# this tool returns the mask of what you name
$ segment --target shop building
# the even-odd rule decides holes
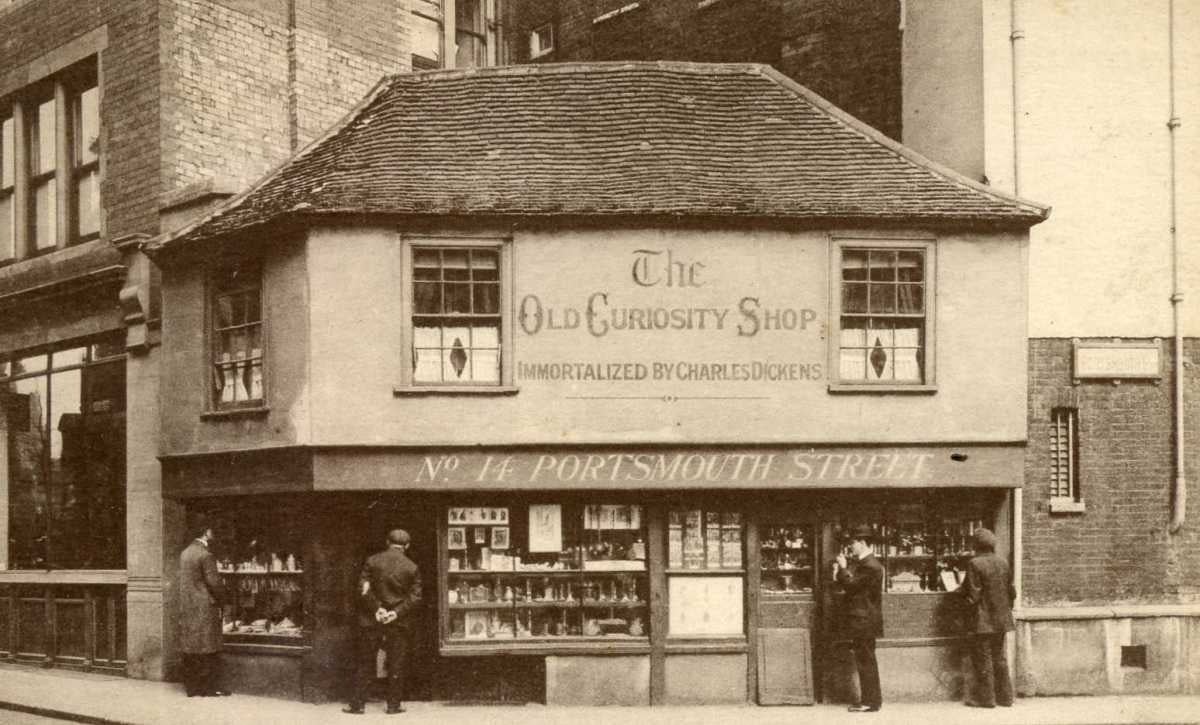
[[[1086,3],[995,0],[967,1],[785,0],[771,3],[660,1],[596,3],[574,0],[555,3],[513,2],[506,5],[513,62],[676,59],[766,62],[897,140],[979,182],[1054,204],[1054,218],[1032,231],[1030,263],[1029,440],[1016,571],[1021,597],[1016,655],[1018,689],[1026,694],[1195,692],[1199,557],[1187,501],[1197,498],[1195,430],[1200,430],[1194,290],[1200,282],[1193,241],[1197,231],[1195,118],[1200,107],[1197,46],[1187,42],[1200,26],[1194,4],[1184,2],[1110,3],[1102,14]]]
[[[148,245],[163,276],[163,496],[186,512],[217,520],[221,567],[237,598],[226,608],[225,670],[243,689],[314,700],[339,697],[348,674],[357,571],[391,526],[409,529],[426,590],[410,686],[413,698],[526,700],[553,703],[806,702],[850,698],[851,668],[839,640],[829,566],[849,525],[872,524],[889,574],[881,661],[887,698],[953,697],[962,685],[953,591],[971,531],[992,526],[1011,551],[1014,496],[1025,470],[1026,234],[1049,210],[1000,193],[927,162],[770,69],[755,65],[629,63],[531,66],[388,77],[327,135],[213,214]]]
[[[159,459],[159,305],[157,273],[140,249],[142,243],[246,185],[341,116],[383,73],[410,68],[408,5],[391,2],[255,2],[17,0],[0,5],[0,329],[0,661],[99,670],[158,680],[169,675],[174,639],[170,582],[178,550],[168,545],[182,521],[161,496]]]

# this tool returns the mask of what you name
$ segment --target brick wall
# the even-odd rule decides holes
[[[555,27],[556,50],[535,62],[634,60],[679,60],[709,62],[756,62],[772,65],[893,138],[899,138],[901,119],[901,35],[899,29],[899,2],[888,0],[718,0],[701,8],[696,0],[646,0],[635,9],[595,24],[593,20],[604,13],[630,5],[630,0],[514,0],[505,7],[510,59],[514,63],[530,62],[529,31],[550,21]]]
[[[112,0],[108,2],[79,2],[75,0],[41,0],[14,5],[0,17],[0,71],[19,67],[105,24],[108,28],[108,47],[101,55],[102,93],[101,115],[105,164],[102,194],[110,237],[134,232],[151,233],[157,232],[157,134],[145,130],[156,128],[158,113],[157,73],[158,53],[156,26],[158,3],[151,0]]]
[[[344,115],[383,75],[410,69],[404,3],[399,0],[263,0],[253,3],[230,0],[176,0],[166,3],[162,23],[164,97],[162,119],[164,192],[214,177],[248,183],[267,172]]]
[[[1071,384],[1072,344],[1067,339],[1034,339],[1030,341],[1030,418],[1024,501],[1024,597],[1027,604],[1200,601],[1200,527],[1196,523],[1200,505],[1200,376],[1194,364],[1185,369],[1186,430],[1190,431],[1188,450],[1190,525],[1181,536],[1167,534],[1173,476],[1172,381],[1169,374],[1157,385],[1150,382],[1090,382]],[[1049,509],[1050,456],[1049,445],[1051,409],[1059,406],[1078,408],[1080,481],[1086,512],[1079,514],[1050,514]],[[1184,356],[1194,362],[1200,361],[1200,340],[1188,339]],[[1171,340],[1163,340],[1167,372],[1172,369]]]

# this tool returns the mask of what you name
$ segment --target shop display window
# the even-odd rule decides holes
[[[814,586],[816,540],[815,527],[811,524],[794,524],[790,525],[764,525],[760,531],[759,540],[760,547],[761,591],[764,596],[773,597],[812,593]]]
[[[300,522],[278,510],[269,512],[251,507],[214,515],[214,540],[211,545],[226,589],[225,600],[222,604],[224,633],[229,642],[299,644],[305,636],[308,625],[305,602],[305,536]]]
[[[743,518],[741,513],[727,510],[694,508],[673,508],[668,513],[667,562],[669,608],[668,632],[671,637],[699,638],[741,636],[745,633],[743,615],[745,579]]]
[[[885,566],[885,591],[893,593],[955,592],[961,583],[967,562],[973,555],[973,535],[976,530],[985,526],[987,520],[982,502],[953,498],[899,503],[886,509],[872,521],[855,520],[844,522],[840,535],[844,545],[848,545],[846,533],[865,523],[876,531],[876,541],[871,548]]]
[[[646,524],[641,505],[535,503],[519,506],[450,506],[446,513],[446,623],[444,635],[449,644],[473,644],[519,640],[568,641],[643,639],[648,636],[648,586],[646,552]]]

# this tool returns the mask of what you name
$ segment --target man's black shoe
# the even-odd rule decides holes
[[[405,712],[405,709],[401,705],[392,706],[388,705],[385,711],[385,714],[400,714]]]
[[[364,707],[360,706],[348,705],[342,709],[342,712],[349,714],[354,714],[359,715],[364,714]]]
[[[231,692],[218,689],[219,690],[214,690],[209,693],[208,692],[209,696],[215,696],[219,697],[230,696]]]
[[[848,708],[848,712],[877,712],[880,708],[876,706],[862,705],[853,705]]]

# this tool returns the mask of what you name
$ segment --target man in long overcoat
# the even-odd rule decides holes
[[[382,647],[386,653],[388,678],[386,714],[404,713],[402,705],[405,673],[415,611],[421,599],[421,581],[418,567],[405,555],[411,539],[409,534],[400,528],[388,532],[386,549],[369,557],[364,565],[359,582],[360,603],[358,657],[356,677],[349,703],[344,712],[355,714],[363,714],[368,690],[375,677],[377,652]]]
[[[870,527],[859,527],[852,533],[851,550],[853,562],[848,563],[845,556],[839,553],[836,559],[835,578],[845,595],[842,625],[842,633],[851,640],[860,686],[860,702],[848,708],[852,712],[874,712],[881,709],[882,699],[878,668],[875,652],[876,639],[883,636],[881,598],[884,572],[882,565],[874,555],[870,545],[874,538],[874,532]]]
[[[213,530],[206,524],[198,524],[194,529],[196,537],[181,553],[179,563],[179,643],[183,658],[183,678],[187,696],[222,696],[230,694],[218,687],[220,653],[222,641],[222,621],[220,603],[224,596],[222,580],[217,570],[216,558],[209,548]]]
[[[996,537],[989,529],[981,528],[975,532],[974,547],[977,555],[969,561],[961,589],[967,604],[967,627],[971,636],[970,651],[975,674],[975,694],[966,698],[966,705],[976,707],[1012,706],[1013,702],[1012,686],[1005,651],[1006,632],[1014,630],[1012,611],[1015,593],[1007,560],[995,553]]]

